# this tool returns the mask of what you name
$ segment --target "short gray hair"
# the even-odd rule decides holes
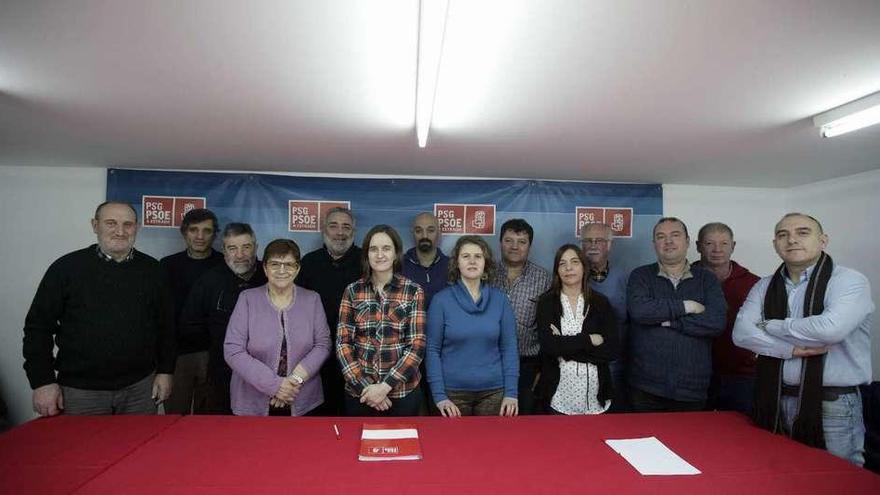
[[[356,225],[355,217],[353,215],[352,211],[348,208],[338,206],[332,208],[328,210],[324,216],[323,222],[322,229],[326,229],[330,216],[335,213],[342,213],[346,215],[350,218],[353,230]]]
[[[223,230],[221,238],[225,240],[225,238],[242,235],[250,235],[252,239],[256,240],[255,234],[251,226],[247,223],[235,222],[227,223]]]
[[[136,223],[138,218],[137,212],[133,206],[129,203],[124,201],[118,200],[108,200],[98,205],[95,211],[94,219],[99,221],[99,216],[101,211],[105,206],[112,205],[119,205],[127,207],[131,210],[135,217]]]
[[[599,222],[592,222],[588,223],[581,227],[580,233],[580,237],[582,240],[587,231],[592,228],[602,228],[605,232],[605,237],[610,240],[613,236],[613,230],[611,226],[607,224]]]

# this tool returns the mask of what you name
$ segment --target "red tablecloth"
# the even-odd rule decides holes
[[[61,416],[31,421],[0,436],[0,494],[42,494],[69,493],[88,482],[181,419],[181,416],[155,416],[151,417],[129,416],[104,417],[90,416]]]
[[[153,495],[175,493],[326,493],[342,494],[385,493],[451,494],[574,493],[819,493],[880,494],[880,477],[823,452],[752,427],[745,417],[734,413],[616,414],[586,417],[458,418],[407,418],[419,428],[424,459],[420,461],[368,463],[356,461],[361,425],[374,419],[344,418],[249,418],[194,416],[174,419],[160,417],[118,418],[60,418],[33,422],[0,437],[0,462],[23,465],[15,456],[24,449],[33,461],[27,472],[1,471],[0,493],[46,493],[50,490],[92,494],[141,493]],[[703,473],[695,476],[642,476],[603,442],[607,438],[629,438],[655,436]],[[55,442],[68,446],[62,455],[53,457]],[[32,476],[25,484],[9,477]],[[340,428],[341,440],[334,437],[333,424]],[[99,436],[89,435],[86,430],[99,430]]]

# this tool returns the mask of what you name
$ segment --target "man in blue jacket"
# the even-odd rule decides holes
[[[690,265],[686,257],[690,241],[685,223],[673,216],[659,219],[653,230],[653,240],[658,262],[634,269],[627,284],[627,307],[630,318],[629,338],[630,344],[629,379],[631,408],[637,412],[696,411],[703,409],[712,371],[711,355],[713,339],[722,333],[725,325],[726,303],[720,284],[711,272]]]

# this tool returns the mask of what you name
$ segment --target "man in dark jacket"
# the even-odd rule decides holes
[[[630,343],[629,381],[631,407],[636,412],[659,411],[696,411],[704,408],[712,370],[711,361],[712,340],[724,330],[726,305],[720,284],[712,273],[697,267],[691,267],[686,258],[689,242],[686,225],[675,217],[666,217],[659,220],[653,231],[653,240],[658,262],[636,268],[630,275],[627,287],[627,304],[630,321],[629,335]]]
[[[224,256],[212,248],[219,229],[217,218],[214,213],[207,209],[192,209],[184,215],[180,229],[181,234],[186,245],[186,249],[161,259],[160,264],[166,272],[174,303],[174,318],[177,325],[190,290],[196,281],[210,269],[223,263]],[[176,331],[178,355],[175,371],[173,392],[165,404],[165,413],[173,414],[203,413],[205,408],[205,397],[207,384],[208,336],[202,336],[192,339],[184,339]]]
[[[40,283],[25,321],[23,344],[24,367],[33,392],[33,410],[42,416],[53,416],[64,410],[67,414],[156,414],[156,405],[169,397],[176,357],[171,302],[164,274],[155,259],[133,248],[138,228],[136,212],[127,202],[108,201],[99,205],[91,222],[98,243],[61,257],[50,266]]]
[[[295,282],[299,285],[316,292],[320,295],[331,334],[331,340],[335,345],[340,304],[346,286],[362,277],[362,249],[353,244],[356,224],[352,213],[348,208],[336,207],[329,210],[325,215],[322,226],[323,246],[307,254],[302,258],[301,269]],[[316,415],[338,416],[342,414],[343,407],[344,381],[337,359],[326,359],[321,369],[324,403],[315,410]]]
[[[182,338],[192,340],[205,339],[208,343],[208,368],[205,412],[212,414],[231,414],[229,385],[231,378],[231,370],[224,360],[223,347],[228,323],[239,295],[243,290],[264,285],[267,279],[263,270],[257,261],[257,244],[254,232],[250,225],[243,223],[229,223],[224,229],[222,236],[225,264],[212,268],[195,283],[190,292],[180,320],[179,332]]]

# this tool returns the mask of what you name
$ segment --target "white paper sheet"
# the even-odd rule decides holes
[[[623,457],[642,475],[691,475],[700,474],[699,470],[684,460],[655,437],[644,438],[605,440],[606,444]]]

